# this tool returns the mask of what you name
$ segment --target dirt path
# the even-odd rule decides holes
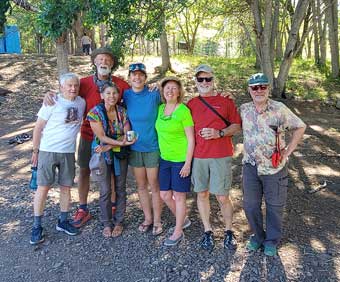
[[[244,246],[250,232],[242,209],[240,184],[241,136],[235,137],[236,151],[234,165],[234,182],[232,195],[235,200],[235,231],[240,244],[236,252],[225,251],[222,246],[223,235],[217,203],[213,200],[212,217],[217,247],[209,254],[197,248],[202,232],[194,194],[190,194],[188,201],[189,211],[193,224],[185,234],[186,240],[177,247],[171,248],[161,246],[167,232],[156,238],[149,234],[141,235],[136,229],[142,218],[133,178],[129,174],[128,185],[128,206],[123,237],[106,241],[101,235],[101,228],[98,218],[98,191],[93,184],[90,198],[90,208],[95,217],[77,237],[68,237],[55,231],[55,223],[58,212],[58,189],[52,189],[49,195],[43,223],[47,234],[47,240],[42,245],[35,247],[28,245],[32,220],[32,193],[27,186],[30,175],[30,159],[31,141],[18,145],[8,145],[8,139],[23,132],[32,133],[36,113],[40,107],[42,94],[57,85],[54,71],[56,63],[54,57],[22,56],[12,56],[0,55],[0,86],[14,92],[0,99],[0,111],[2,119],[0,127],[0,280],[4,282],[15,281],[146,281],[300,281],[340,281],[340,238],[339,234],[340,182],[340,111],[316,102],[287,102],[288,106],[305,120],[308,127],[302,144],[291,159],[289,167],[290,178],[288,202],[286,207],[284,236],[277,258],[267,258],[260,252],[252,254],[245,252]],[[71,70],[81,75],[86,75],[90,72],[89,60],[82,57],[73,57],[71,61]],[[174,224],[174,219],[165,208],[163,215],[165,230]],[[240,93],[236,102],[240,104],[248,99]],[[72,192],[72,201],[77,202],[76,188]]]

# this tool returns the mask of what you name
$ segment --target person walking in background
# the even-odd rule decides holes
[[[190,191],[191,182],[190,178],[191,174],[191,164],[195,144],[193,123],[190,111],[182,102],[184,97],[184,90],[181,81],[175,77],[167,77],[161,81],[161,93],[164,104],[160,105],[156,122],[156,127],[160,149],[160,164],[159,171],[160,193],[162,199],[167,205],[176,218],[176,225],[172,232],[172,235],[164,241],[164,245],[169,246],[177,245],[184,237],[183,228],[189,227],[191,223],[186,212],[186,193]]]
[[[158,107],[161,102],[160,92],[156,90],[147,89],[146,83],[147,75],[145,65],[141,63],[134,63],[129,65],[129,80],[132,88],[124,91],[123,99],[126,106],[132,129],[138,134],[138,139],[131,147],[131,153],[129,157],[129,165],[132,166],[134,175],[136,180],[139,199],[144,215],[144,220],[139,226],[139,231],[145,233],[153,226],[152,234],[156,236],[163,232],[161,220],[162,202],[160,196],[158,177],[159,155],[159,148],[155,126],[158,112]],[[150,201],[148,184],[152,194],[152,201]]]
[[[103,153],[104,157],[105,165],[103,173],[98,176],[94,175],[100,188],[100,196],[99,200],[101,213],[101,220],[104,226],[103,232],[103,236],[107,238],[121,236],[123,229],[122,224],[126,207],[126,190],[116,191],[120,195],[117,204],[117,211],[113,215],[112,195],[114,192],[114,182],[119,183],[125,181],[125,177],[127,168],[127,155],[125,159],[119,159],[115,156],[115,152],[120,152],[122,146],[127,146],[134,143],[126,141],[126,132],[131,129],[125,109],[117,104],[120,100],[119,90],[115,84],[107,83],[101,89],[101,96],[104,102],[91,109],[87,115],[87,120],[89,121],[94,134],[94,139],[92,147],[96,153]],[[121,188],[125,186],[121,184],[116,187]]]
[[[85,55],[89,55],[90,53],[91,47],[91,43],[92,41],[89,36],[88,37],[86,33],[85,32],[81,38],[81,42],[84,56]]]
[[[277,249],[282,233],[282,219],[283,211],[286,201],[288,181],[287,160],[295,149],[302,138],[306,127],[302,120],[293,113],[282,103],[269,99],[270,87],[268,77],[262,73],[258,73],[251,76],[248,81],[248,89],[252,99],[252,102],[241,105],[240,109],[242,120],[244,151],[243,164],[243,201],[245,213],[253,233],[246,246],[248,250],[255,251],[264,245],[264,253],[269,256],[273,256],[277,255]],[[266,230],[264,230],[263,222],[263,218],[261,206],[263,197],[264,197],[266,208]],[[292,131],[292,137],[287,146],[284,139],[286,131]]]
[[[57,96],[58,98],[56,102],[53,106],[42,106],[38,113],[38,118],[33,133],[33,149],[31,162],[34,167],[38,165],[37,178],[38,188],[34,196],[34,221],[31,235],[30,244],[35,245],[44,241],[42,222],[43,213],[48,192],[55,180],[56,168],[58,168],[58,183],[60,186],[60,215],[56,227],[57,230],[73,236],[79,233],[78,229],[74,227],[69,223],[68,216],[71,198],[70,189],[73,184],[75,173],[75,158],[76,140],[80,127],[85,107],[85,102],[82,98],[78,96],[79,88],[79,78],[74,73],[68,73],[60,76],[60,92]]]
[[[233,208],[232,202],[229,195],[232,179],[232,161],[233,151],[232,136],[241,131],[241,120],[234,103],[231,99],[222,96],[214,91],[214,76],[212,68],[208,65],[202,64],[195,69],[195,77],[196,85],[199,95],[190,100],[187,105],[191,111],[194,123],[195,135],[195,146],[192,173],[192,182],[194,186],[194,191],[197,192],[197,203],[199,211],[204,227],[204,234],[200,244],[202,249],[211,250],[214,246],[214,240],[212,228],[210,221],[210,203],[209,199],[210,193],[215,195],[220,206],[225,230],[224,247],[228,249],[235,249],[237,245],[235,237],[232,230]]]

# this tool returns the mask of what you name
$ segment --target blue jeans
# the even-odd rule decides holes
[[[287,166],[277,173],[272,175],[258,175],[257,171],[257,167],[250,164],[245,164],[243,167],[243,203],[246,216],[252,230],[254,234],[252,238],[256,243],[271,246],[277,246],[282,236],[282,224],[283,210],[286,203],[288,182],[288,177]],[[264,230],[262,208],[262,198],[264,198],[266,209],[266,230]]]

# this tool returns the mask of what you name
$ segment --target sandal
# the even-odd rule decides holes
[[[112,231],[111,227],[107,226],[106,228],[105,226],[102,232],[103,236],[106,238],[110,238],[112,235]]]
[[[138,229],[141,233],[145,233],[150,230],[150,229],[152,225],[151,223],[149,224],[143,223],[139,225]]]
[[[160,235],[163,231],[163,228],[161,223],[160,223],[156,225],[154,224],[152,232],[153,235],[156,236]]]
[[[121,236],[123,231],[123,226],[120,224],[116,225],[115,226],[113,229],[112,233],[112,237],[115,237],[113,238]]]

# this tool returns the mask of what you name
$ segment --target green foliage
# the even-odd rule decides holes
[[[49,37],[55,40],[61,36],[65,31],[71,27],[73,22],[76,18],[79,13],[84,10],[87,1],[83,0],[57,0],[59,1],[51,0],[42,0],[41,2],[40,9],[41,11],[38,18],[38,22],[41,29],[44,34]]]
[[[6,15],[10,8],[10,1],[8,0],[1,0],[0,3],[0,34],[2,34],[4,29],[4,26],[6,22]]]

